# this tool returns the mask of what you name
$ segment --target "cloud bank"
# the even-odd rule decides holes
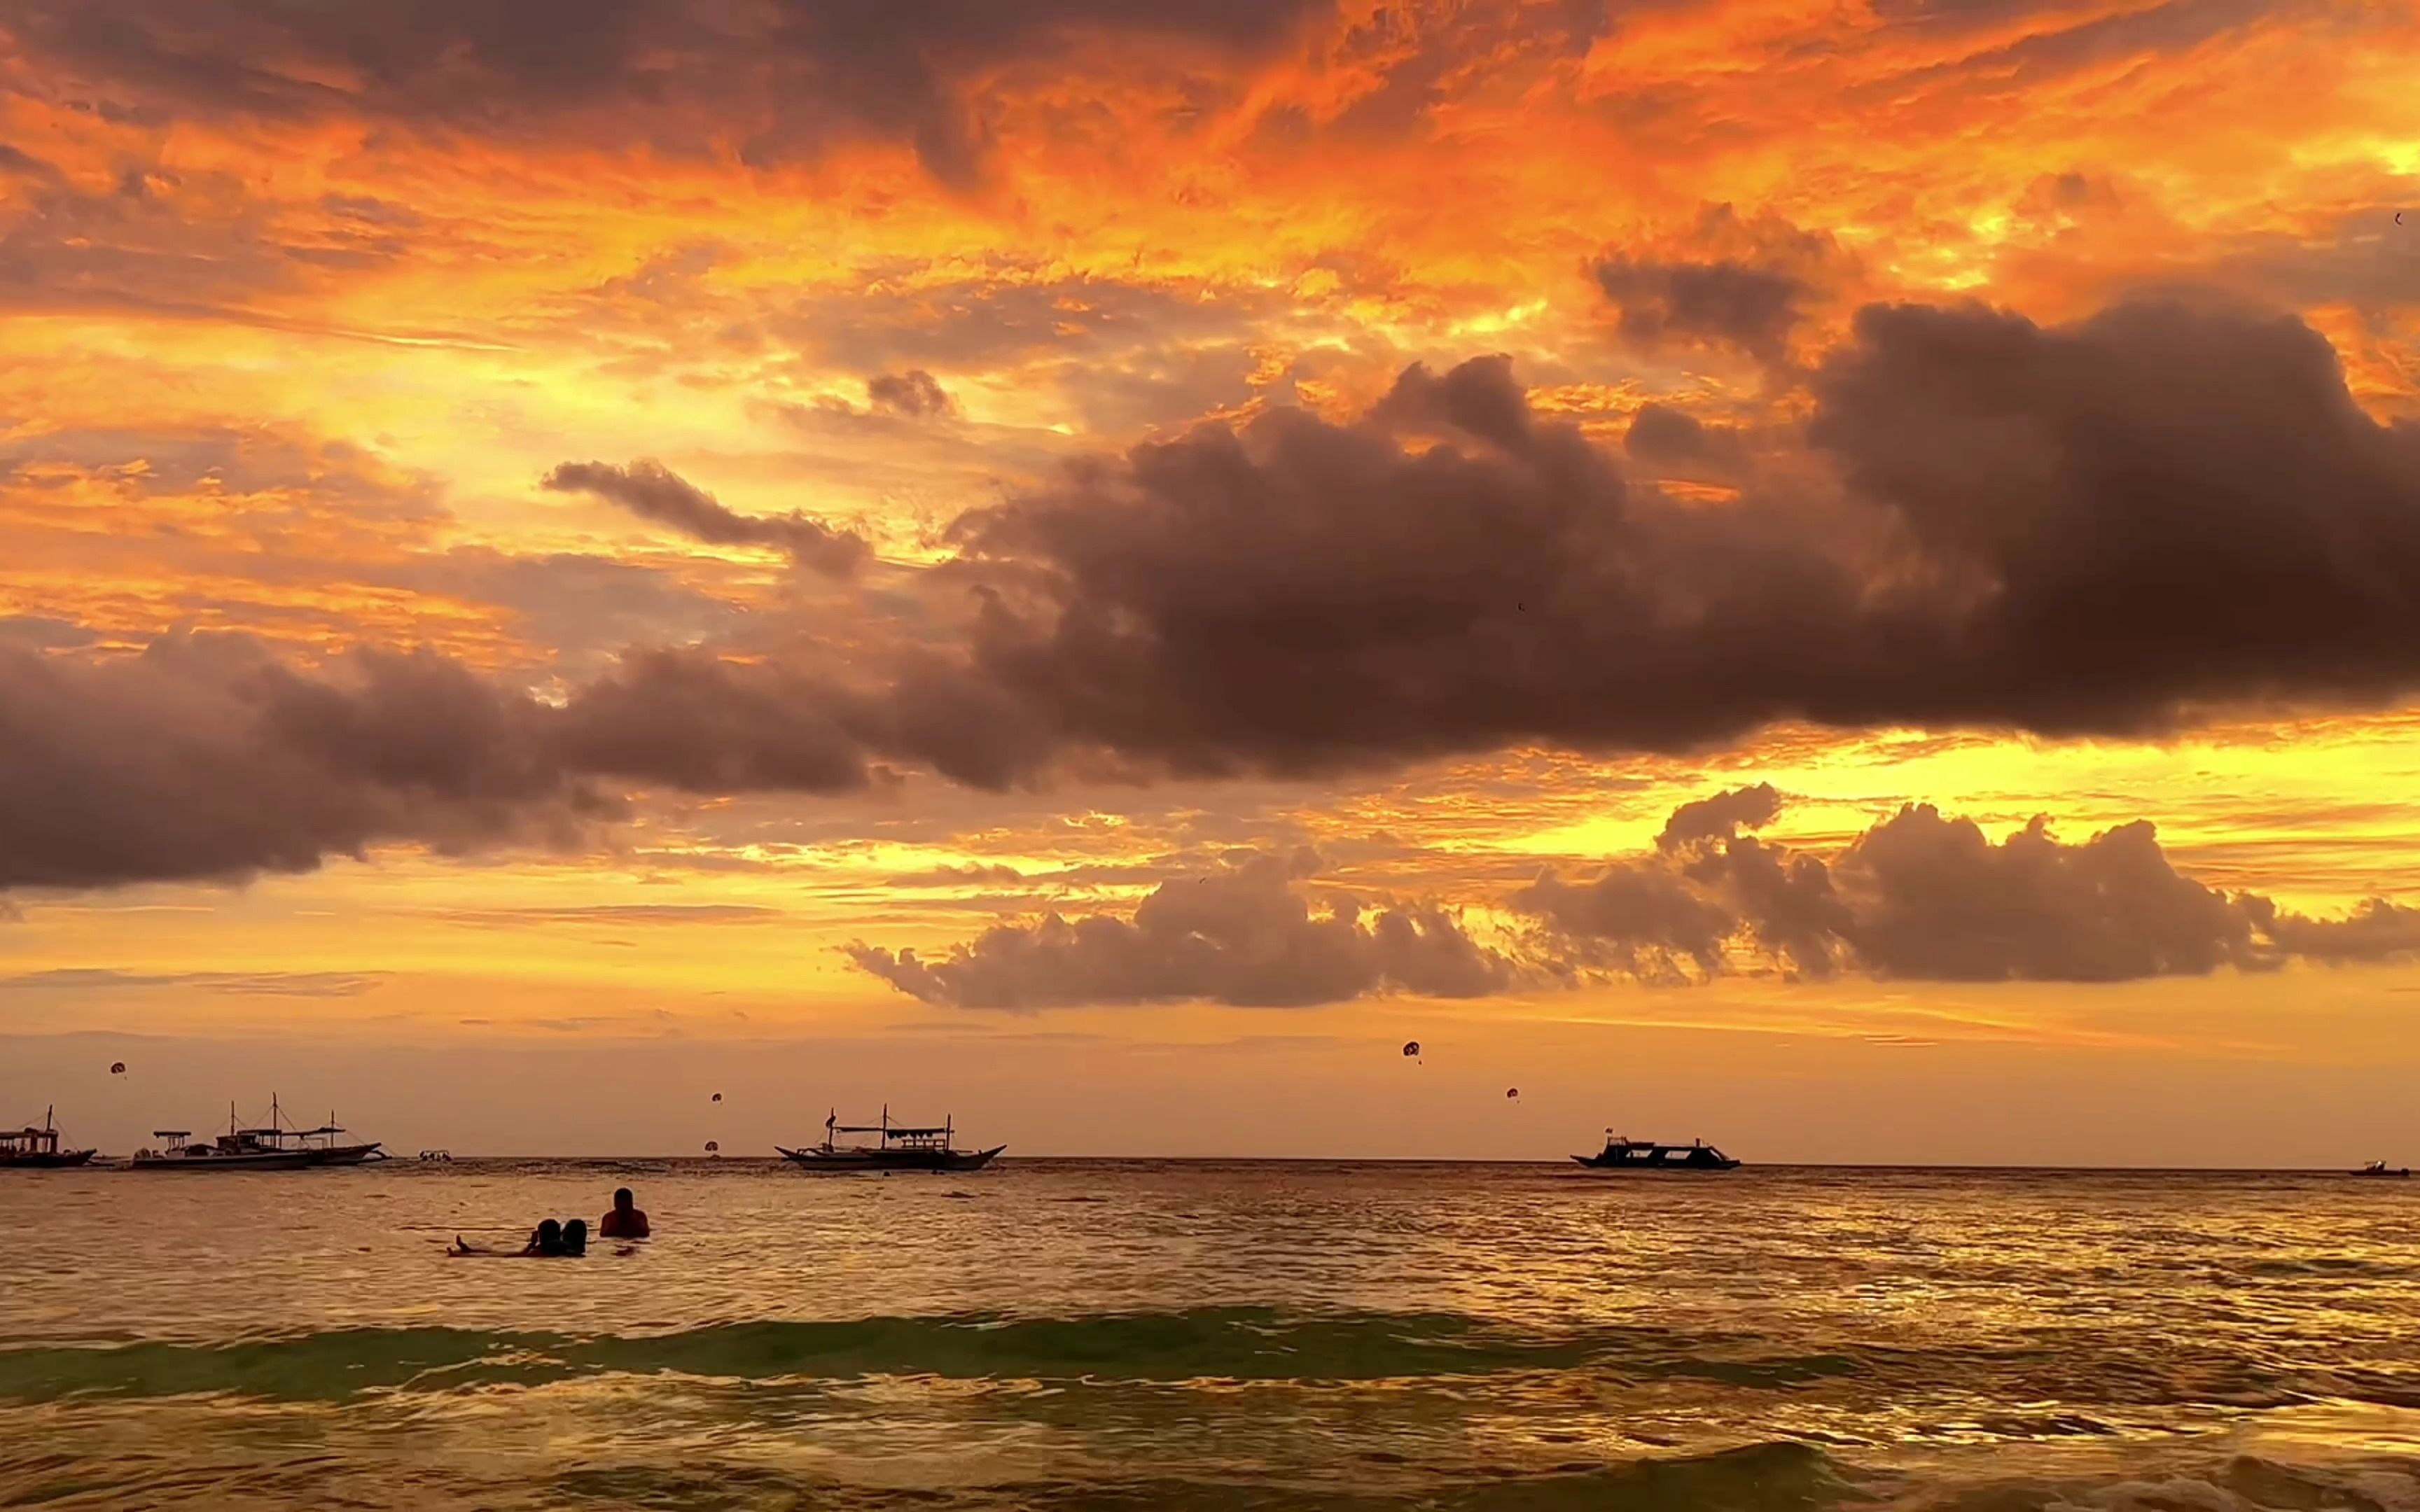
[[[2293,959],[2330,964],[2404,959],[2420,952],[2420,910],[2374,898],[2335,920],[2295,914],[2255,893],[2223,894],[2175,870],[2147,820],[2121,825],[2071,844],[2055,838],[2044,816],[1993,843],[1972,820],[1944,817],[1932,805],[1906,805],[1831,856],[1792,851],[1744,832],[1773,822],[1786,802],[1762,783],[1679,806],[1650,853],[1620,858],[1576,882],[1547,872],[1509,898],[1510,908],[1535,927],[1519,944],[1499,948],[1475,941],[1453,910],[1435,903],[1366,910],[1349,899],[1318,918],[1296,886],[1320,869],[1316,856],[1259,856],[1233,872],[1162,885],[1127,918],[1108,914],[998,925],[937,959],[855,944],[848,952],[859,966],[927,1003],[1009,1011],[1201,1000],[1241,1006],[1306,1006],[1385,994],[1456,997],[1610,979],[1675,986],[1745,973],[1822,979],[1851,974],[1905,981],[2099,983],[2275,968]]]
[[[700,794],[854,792],[902,767],[988,791],[1045,782],[1078,760],[1134,776],[1322,775],[1534,744],[1594,752],[1683,752],[1740,742],[1776,723],[2146,735],[2243,705],[2362,706],[2420,686],[2420,429],[2375,423],[2352,401],[2329,344],[2301,321],[2180,303],[2137,303],[2058,328],[1978,307],[1872,306],[1812,377],[1809,473],[1745,474],[1736,501],[1708,507],[1629,480],[1618,453],[1534,410],[1504,358],[1408,369],[1367,414],[1345,423],[1282,409],[1075,466],[1056,486],[961,515],[948,534],[958,554],[917,582],[929,603],[965,593],[972,612],[945,636],[756,653],[634,650],[605,674],[546,700],[433,654],[365,656],[334,671],[304,671],[207,637],[178,638],[117,661],[0,648],[0,887],[79,886],[301,870],[390,841],[453,848],[580,834],[647,787]],[[775,546],[819,571],[845,577],[864,546],[802,517],[741,517],[662,467],[566,463],[548,486],[593,492],[703,540]]]
[[[1291,885],[1320,866],[1315,854],[1260,856],[1229,872],[1162,884],[1126,919],[1104,915],[1069,920],[1053,912],[1034,923],[997,926],[937,961],[856,943],[847,951],[858,965],[920,1000],[963,1008],[1020,1011],[1091,1004],[1144,1004],[1203,999],[1248,1007],[1301,1007],[1390,992],[1472,998],[1506,989],[1521,977],[1512,962],[1473,941],[1450,913],[1430,905],[1369,906],[1344,896],[1319,914]]]

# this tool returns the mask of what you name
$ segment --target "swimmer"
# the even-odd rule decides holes
[[[613,1195],[613,1209],[602,1217],[597,1231],[600,1238],[618,1239],[644,1239],[649,1237],[650,1227],[647,1214],[635,1207],[633,1195],[628,1188],[619,1188]]]

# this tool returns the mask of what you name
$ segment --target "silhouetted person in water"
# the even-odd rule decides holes
[[[575,1218],[566,1222],[562,1229],[560,1253],[567,1257],[584,1256],[588,1231],[585,1220]]]
[[[557,1220],[550,1218],[541,1222],[523,1253],[535,1256],[558,1257],[564,1254],[562,1228]]]
[[[603,1216],[597,1229],[599,1238],[615,1239],[646,1239],[650,1233],[649,1220],[644,1211],[636,1209],[632,1193],[627,1187],[614,1191],[613,1210]]]

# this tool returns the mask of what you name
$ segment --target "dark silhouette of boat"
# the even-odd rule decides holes
[[[1631,1139],[1609,1132],[1606,1146],[1597,1155],[1573,1155],[1574,1161],[1588,1168],[1600,1170],[1689,1171],[1726,1171],[1737,1168],[1742,1162],[1725,1155],[1714,1147],[1694,1140],[1689,1146],[1668,1145]]]
[[[2411,1174],[2409,1168],[2388,1168],[2382,1161],[2371,1161],[2362,1168],[2351,1173],[2354,1177],[2408,1179]]]
[[[779,1154],[800,1168],[828,1173],[879,1171],[966,1172],[982,1168],[1002,1152],[1004,1145],[978,1151],[953,1149],[954,1120],[936,1127],[891,1126],[886,1106],[876,1126],[839,1126],[835,1112],[827,1117],[825,1139],[820,1146],[798,1149],[775,1146]],[[838,1134],[878,1134],[876,1145],[841,1146]]]
[[[287,1124],[274,1097],[268,1127],[240,1128],[231,1104],[228,1132],[206,1143],[193,1143],[188,1131],[154,1131],[154,1137],[166,1141],[164,1149],[142,1149],[133,1157],[132,1169],[154,1171],[241,1170],[280,1170],[358,1165],[367,1161],[389,1159],[380,1142],[338,1144],[337,1137],[348,1132],[332,1121],[315,1129],[296,1129]]]
[[[62,1168],[85,1165],[95,1157],[95,1149],[61,1149],[61,1136],[54,1122],[54,1109],[46,1109],[45,1123],[39,1130],[29,1125],[17,1132],[0,1132],[0,1168]]]

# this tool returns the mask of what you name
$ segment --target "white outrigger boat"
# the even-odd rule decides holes
[[[139,1150],[132,1159],[132,1170],[282,1170],[350,1165],[389,1158],[379,1142],[337,1143],[337,1137],[348,1132],[332,1121],[316,1129],[294,1129],[285,1119],[273,1096],[271,1118],[267,1127],[240,1128],[231,1103],[228,1132],[204,1143],[194,1143],[188,1131],[173,1130],[154,1131],[154,1137],[164,1141],[163,1149]]]
[[[777,1151],[786,1160],[802,1168],[829,1173],[876,1171],[967,1172],[982,1168],[1001,1153],[1005,1145],[980,1150],[961,1150],[953,1149],[954,1120],[936,1127],[907,1127],[889,1124],[887,1105],[876,1126],[841,1126],[836,1124],[836,1111],[827,1117],[825,1141],[819,1146],[795,1149],[776,1145]],[[837,1134],[878,1134],[878,1144],[841,1146]]]

